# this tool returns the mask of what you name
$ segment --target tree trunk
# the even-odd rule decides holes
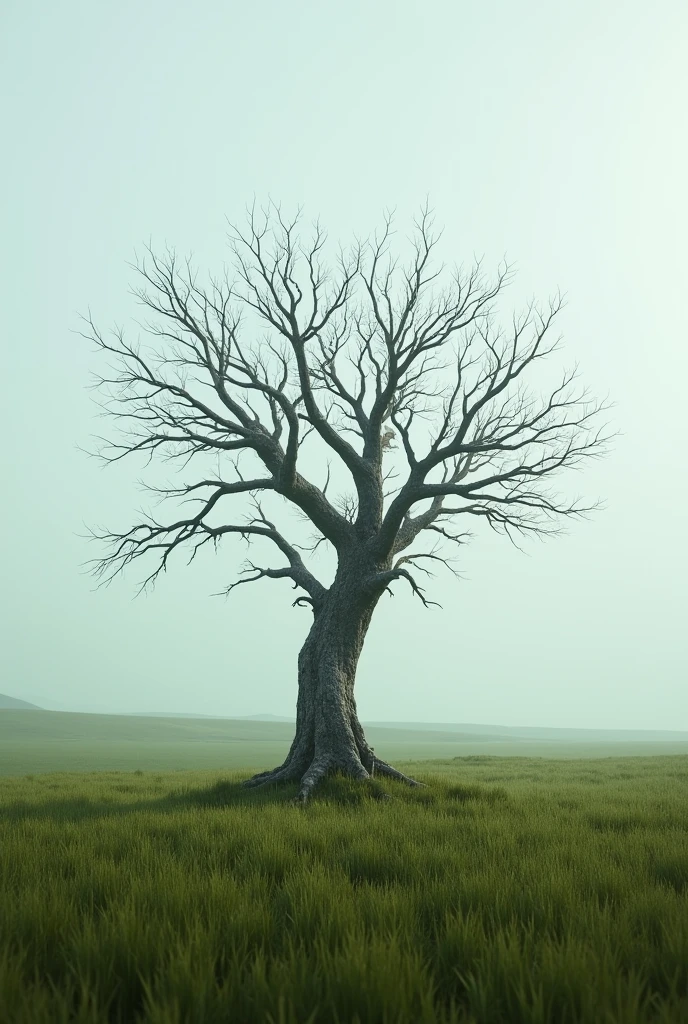
[[[360,780],[369,779],[372,774],[396,778],[410,785],[421,785],[376,757],[368,743],[358,718],[354,692],[357,665],[378,596],[366,598],[359,573],[349,572],[337,576],[321,605],[314,610],[314,621],[298,658],[298,690],[296,732],[288,756],[282,765],[270,771],[257,774],[243,784],[250,787],[285,781],[298,781],[302,784],[296,801],[305,802],[318,781],[327,774],[339,772]]]

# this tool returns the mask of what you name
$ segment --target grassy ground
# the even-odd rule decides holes
[[[42,711],[0,710],[0,776],[55,771],[150,771],[254,769],[283,762],[294,733],[294,724],[255,721],[147,718]],[[557,742],[538,740],[524,740],[415,729],[368,727],[365,732],[380,757],[392,762],[480,754],[561,757],[566,758],[688,753],[688,742],[670,741]]]
[[[463,1024],[672,1023],[688,1020],[688,757],[574,761],[471,757],[414,766],[429,788],[413,791],[385,783],[393,801],[376,801],[373,790],[333,778],[303,811],[284,802],[294,790],[242,791],[237,776],[213,772],[53,774],[0,778],[0,1024],[196,1024],[354,1024]]]

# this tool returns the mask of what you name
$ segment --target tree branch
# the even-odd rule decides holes
[[[105,337],[88,313],[85,333],[115,365],[94,380],[105,411],[123,426],[118,439],[100,439],[99,457],[108,464],[136,454],[168,460],[195,476],[176,487],[150,487],[164,499],[201,503],[199,513],[164,524],[149,516],[126,532],[93,534],[110,546],[109,555],[95,561],[95,574],[106,581],[144,554],[159,560],[142,585],[154,582],[175,550],[185,545],[192,553],[228,534],[269,539],[287,561],[281,568],[249,566],[240,582],[287,577],[306,594],[295,601],[320,607],[326,592],[297,551],[259,507],[246,524],[210,522],[224,500],[268,491],[283,497],[317,528],[313,551],[326,539],[340,556],[354,553],[376,569],[374,590],[401,578],[428,604],[406,565],[423,571],[427,562],[451,562],[434,551],[400,556],[423,533],[432,532],[434,541],[461,546],[471,535],[451,525],[461,516],[473,515],[507,536],[556,534],[560,523],[601,506],[561,497],[549,489],[549,477],[606,453],[613,435],[599,420],[610,404],[595,401],[578,385],[575,367],[542,395],[530,393],[523,380],[560,346],[551,333],[564,304],[559,293],[541,309],[532,301],[505,331],[496,322],[496,301],[514,273],[506,261],[487,279],[479,259],[468,269],[435,263],[439,239],[428,204],[420,210],[407,262],[392,254],[393,215],[386,214],[381,233],[338,252],[333,270],[325,261],[326,235],[317,222],[307,243],[299,235],[300,211],[290,220],[274,202],[261,212],[251,205],[243,231],[230,225],[234,272],[201,287],[190,258],[181,262],[172,248],[156,255],[150,244],[134,267],[142,283],[133,293],[152,319],[139,325],[149,340],[131,343],[120,328]],[[341,492],[330,495],[338,474],[329,471],[322,491],[304,473],[304,443],[323,443],[348,474]],[[197,466],[206,454],[218,459],[216,477]],[[388,494],[386,488],[405,461],[405,479]],[[239,468],[239,456],[257,464],[244,475]],[[226,479],[225,464],[233,465],[238,479]],[[349,476],[356,493],[346,490]]]

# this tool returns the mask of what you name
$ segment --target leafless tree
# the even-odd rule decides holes
[[[418,784],[373,754],[357,716],[354,687],[357,664],[377,601],[399,581],[425,605],[430,604],[417,573],[451,561],[449,552],[469,537],[459,525],[477,517],[515,542],[520,535],[557,533],[564,521],[598,507],[565,500],[548,489],[548,477],[605,452],[611,436],[599,416],[607,407],[578,386],[576,369],[563,373],[544,395],[526,388],[524,380],[559,344],[551,329],[563,302],[559,295],[542,308],[532,303],[504,329],[495,322],[496,299],[513,274],[506,263],[488,280],[479,261],[468,270],[435,265],[437,238],[427,206],[416,219],[407,262],[391,256],[392,215],[372,240],[358,241],[325,265],[325,234],[317,223],[303,242],[300,215],[287,219],[272,202],[266,209],[249,208],[244,228],[230,227],[231,271],[201,287],[191,260],[179,261],[173,249],[158,255],[149,247],[135,265],[141,284],[134,293],[155,317],[140,326],[157,344],[130,343],[120,329],[104,336],[88,314],[84,333],[110,356],[111,372],[96,379],[109,411],[124,422],[118,441],[106,440],[97,454],[109,462],[140,452],[178,461],[183,471],[199,466],[192,479],[160,492],[182,506],[197,499],[194,515],[180,511],[163,523],[148,513],[125,533],[94,531],[108,552],[92,564],[95,574],[108,581],[131,563],[150,556],[153,565],[141,586],[152,582],[183,546],[193,558],[199,549],[230,534],[271,548],[283,564],[262,566],[251,563],[233,584],[286,577],[301,592],[293,604],[310,606],[314,618],[299,656],[296,734],[284,764],[248,779],[249,786],[297,779],[303,802],[323,775],[336,770],[365,781],[372,773]],[[304,475],[305,448],[316,440],[355,490],[339,503]],[[271,494],[295,506],[317,531],[312,548],[290,541],[264,511]],[[310,554],[322,541],[330,544],[336,556],[336,570],[329,586],[317,579]],[[226,522],[225,511],[247,495],[253,512]],[[403,467],[402,482],[388,491],[389,459]],[[217,458],[216,476],[201,468],[204,452]],[[259,338],[246,319],[268,333]]]

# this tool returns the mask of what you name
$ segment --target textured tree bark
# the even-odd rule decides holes
[[[376,757],[368,743],[358,718],[354,692],[356,669],[378,596],[366,593],[363,575],[350,565],[341,567],[322,604],[314,609],[314,621],[298,658],[298,690],[296,732],[288,756],[282,765],[270,771],[257,774],[244,783],[250,787],[284,781],[301,781],[297,802],[305,802],[319,780],[328,774],[338,772],[359,780],[369,780],[374,765],[375,775],[392,777],[413,786],[422,785]]]

